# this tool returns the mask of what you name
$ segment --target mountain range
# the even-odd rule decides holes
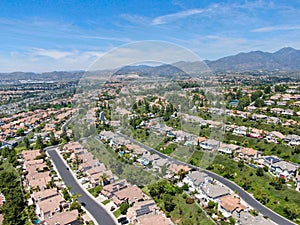
[[[160,76],[167,76],[171,74],[191,74],[189,75],[200,73],[198,72],[217,71],[234,71],[232,72],[241,71],[255,71],[259,70],[270,71],[300,71],[300,51],[290,47],[285,47],[273,53],[260,51],[253,51],[246,53],[240,53],[236,55],[224,57],[214,61],[208,60],[191,62],[183,61],[177,62],[169,65],[167,64],[153,67],[144,65],[134,66],[126,66],[120,69],[115,73],[116,75],[125,74],[135,73],[141,76],[151,76],[155,75]]]
[[[300,51],[290,47],[285,47],[273,53],[266,52],[260,51],[254,51],[246,53],[240,53],[236,55],[221,58],[217,60],[213,61],[205,60],[204,62],[208,65],[211,70],[216,71],[245,71],[258,70],[281,71],[296,71],[300,70]]]
[[[217,60],[209,60],[190,62],[181,61],[171,64],[165,64],[157,66],[139,65],[132,65],[117,69],[114,75],[131,74],[135,73],[143,77],[149,76],[170,77],[170,76],[175,77],[186,78],[191,75],[209,71],[217,72],[228,71],[236,72],[264,70],[265,71],[300,71],[300,51],[290,47],[285,47],[273,53],[260,51],[253,51],[246,53],[239,53],[235,55],[221,58]],[[79,80],[84,73],[84,71],[76,71],[72,72],[62,71],[52,71],[54,72],[40,73],[24,72],[0,73],[0,81],[17,80],[57,81],[72,80]],[[101,71],[89,72],[92,73],[100,73]],[[106,73],[111,73],[113,72],[106,71]]]

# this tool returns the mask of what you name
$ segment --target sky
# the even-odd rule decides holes
[[[85,70],[96,61],[111,50],[131,43],[151,40],[167,42],[180,46],[193,52],[202,60],[206,59],[213,60],[238,53],[258,50],[272,52],[276,51],[283,47],[292,47],[300,50],[300,0],[282,1],[277,0],[237,1],[191,0],[187,1],[175,0],[92,0],[0,0],[0,72],[24,71],[40,72],[64,70]]]

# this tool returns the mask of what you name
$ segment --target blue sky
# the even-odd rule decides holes
[[[300,1],[220,1],[196,0],[182,1],[178,0],[168,1],[155,0],[151,1],[133,0],[117,0],[88,1],[68,0],[43,0],[39,1],[23,0],[0,0],[0,72],[17,71],[32,71],[37,72],[59,70],[83,70],[108,51],[119,46],[136,41],[151,40],[158,40],[170,42],[184,47],[194,52],[202,59],[215,59],[240,52],[259,50],[272,52],[288,46],[300,49]]]

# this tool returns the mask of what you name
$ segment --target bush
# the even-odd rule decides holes
[[[128,203],[122,203],[120,207],[120,211],[122,215],[124,215],[128,212],[127,211],[130,206]]]
[[[264,174],[264,169],[262,168],[258,168],[256,171],[256,175],[259,176],[263,176]]]
[[[192,198],[188,197],[186,199],[186,203],[188,204],[192,204],[196,201]]]

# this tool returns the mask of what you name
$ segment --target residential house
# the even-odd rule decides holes
[[[276,156],[267,156],[265,157],[264,158],[264,165],[269,167],[270,168],[273,164],[281,161],[281,159]]]
[[[187,173],[192,170],[191,169],[189,166],[174,164],[176,163],[171,163],[168,167],[168,171],[171,176],[177,175],[180,171],[183,171]]]
[[[210,200],[215,201],[219,198],[227,195],[231,193],[230,192],[228,188],[224,186],[218,185],[220,184],[215,184],[208,182],[201,187],[202,193],[206,196],[207,200]]]
[[[110,146],[114,148],[121,148],[119,147],[124,146],[130,143],[131,142],[127,139],[121,136],[116,136],[110,140]]]
[[[281,106],[286,106],[287,105],[287,101],[280,101],[276,103],[278,104],[276,105]]]
[[[233,133],[233,134],[238,135],[246,136],[247,134],[247,132],[248,128],[244,126],[238,126],[234,128]]]
[[[288,115],[293,116],[294,114],[294,110],[290,109],[287,109],[281,112],[282,115]]]
[[[267,123],[279,124],[282,123],[281,119],[277,117],[271,117],[273,116],[267,118]]]
[[[287,180],[288,180],[295,177],[297,172],[297,170],[299,167],[299,166],[289,162],[284,161],[280,161],[271,165],[271,172],[272,172],[276,175]]]
[[[247,208],[245,205],[241,204],[240,198],[238,197],[234,197],[230,195],[227,195],[219,198],[220,202],[219,208],[223,215],[227,218],[231,216],[235,212],[239,213]]]
[[[218,149],[219,152],[226,154],[231,154],[237,150],[241,148],[240,146],[232,144],[227,144],[221,143]]]
[[[236,151],[237,156],[239,159],[243,159],[247,161],[247,162],[251,162],[249,161],[254,160],[260,157],[261,155],[262,154],[258,151],[251,148],[241,148]]]
[[[160,211],[160,209],[153,200],[145,200],[147,201],[143,201],[134,203],[134,205],[128,209],[127,213],[127,217],[130,223],[135,223],[137,218],[144,215],[153,213],[154,214],[158,214],[156,213]]]
[[[137,218],[134,224],[135,225],[151,225],[155,224],[164,225],[173,225],[174,223],[168,218],[165,215],[161,214],[150,214],[142,216],[138,218]]]
[[[279,108],[272,108],[270,111],[273,113],[277,114],[281,114],[284,110],[285,109]]]
[[[276,225],[273,222],[265,218],[261,215],[255,216],[251,215],[250,212],[246,211],[242,211],[238,214],[237,215],[234,211],[233,216],[235,218],[237,218],[237,222],[238,224],[249,225]]]
[[[253,114],[252,117],[253,120],[266,120],[268,117],[266,115],[258,114]]]
[[[197,136],[186,132],[181,130],[177,130],[172,132],[174,133],[176,137],[175,141],[178,142],[183,142],[190,141],[196,138],[197,138]]]
[[[101,192],[102,194],[108,198],[111,198],[115,192],[116,192],[125,188],[129,185],[127,181],[124,179],[122,180],[120,180],[115,182],[108,185],[103,186],[103,188]]]
[[[160,156],[156,154],[150,154],[147,152],[142,155],[144,156],[142,156],[140,161],[142,165],[147,166],[149,163],[153,163],[153,161],[161,159],[160,158]]]
[[[109,131],[101,131],[99,135],[100,139],[103,140],[107,141],[112,139],[115,135],[113,132]]]
[[[31,194],[31,198],[34,203],[37,203],[53,197],[60,195],[58,191],[55,189],[46,189],[44,190],[40,190],[42,191],[34,192],[35,193]]]
[[[188,184],[189,186],[190,187],[196,190],[200,190],[201,186],[210,178],[205,173],[198,171],[193,171],[186,175],[183,181],[183,182]]]
[[[31,161],[36,159],[36,157],[41,155],[40,151],[38,150],[23,150],[21,154],[24,161]]]
[[[284,141],[288,143],[288,144],[292,146],[296,145],[300,145],[300,136],[292,134],[293,135],[287,135],[284,139]]]
[[[148,196],[143,193],[141,189],[134,185],[130,185],[125,188],[119,190],[113,193],[112,199],[114,203],[118,206],[119,206],[123,203],[127,202],[130,204],[144,200],[148,199]]]
[[[28,185],[32,188],[37,188],[41,190],[42,190],[47,187],[47,185],[51,180],[50,172],[48,171],[44,172],[31,172],[26,175],[26,180]]]
[[[264,105],[270,106],[275,104],[275,102],[271,100],[267,100],[263,102],[266,104]]]
[[[45,218],[50,218],[55,214],[59,212],[64,208],[68,206],[68,205],[64,199],[61,195],[56,195],[51,197],[50,197],[40,201],[36,202],[36,213],[38,217],[42,220],[47,219]]]
[[[263,130],[255,129],[257,128],[252,128],[251,130],[247,135],[248,137],[255,138],[259,139],[263,137],[264,130],[263,132]]]
[[[269,142],[278,143],[278,139],[282,139],[281,140],[285,139],[286,136],[281,133],[277,131],[271,131],[273,132],[269,132],[264,139],[268,141]]]
[[[70,143],[65,144],[63,148],[63,151],[72,152],[74,152],[76,154],[81,154],[79,153],[83,152],[84,148],[83,147],[79,142],[68,142]]]
[[[217,149],[220,147],[220,141],[219,141],[212,139],[208,139],[206,140],[199,143],[201,144],[199,144],[202,149],[210,151]]]
[[[42,172],[45,171],[48,167],[44,161],[43,159],[37,159],[39,160],[35,160],[25,161],[23,165],[23,169],[29,173],[36,172],[34,171],[38,172]]]
[[[152,162],[152,168],[156,170],[158,172],[162,172],[162,167],[165,166],[167,167],[170,162],[169,161],[167,158],[161,158],[157,159],[153,161]]]
[[[53,217],[47,218],[46,218],[44,222],[41,224],[46,225],[78,225],[82,224],[82,222],[78,220],[79,214],[78,210],[71,210],[73,211],[69,211],[57,213],[52,216]]]

